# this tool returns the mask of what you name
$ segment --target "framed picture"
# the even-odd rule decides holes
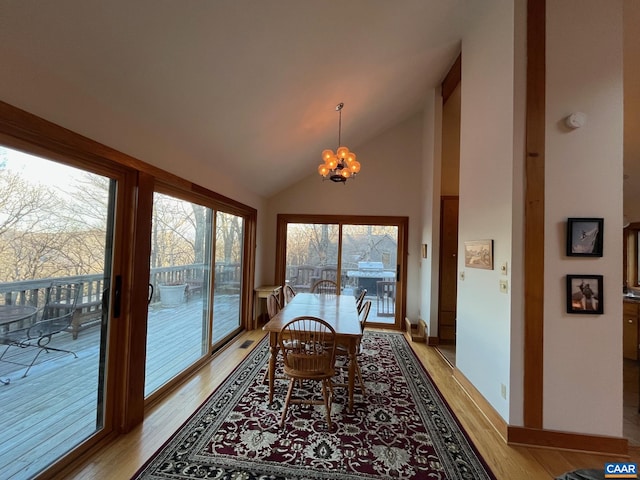
[[[567,313],[576,314],[603,314],[603,275],[567,275],[566,279]]]
[[[465,267],[485,269],[493,270],[493,240],[477,240],[473,241],[464,241],[464,255]]]
[[[580,256],[603,257],[603,218],[568,218],[567,223],[567,256]]]

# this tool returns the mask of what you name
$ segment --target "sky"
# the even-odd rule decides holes
[[[0,146],[0,163],[6,161],[6,168],[18,173],[22,173],[22,178],[33,184],[37,184],[46,185],[57,189],[64,190],[64,186],[69,184],[69,178],[76,175],[79,177],[83,173],[81,170],[48,160],[29,154],[15,150]]]

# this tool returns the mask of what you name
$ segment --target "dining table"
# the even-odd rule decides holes
[[[356,298],[352,295],[342,295],[311,293],[299,293],[263,326],[263,330],[269,333],[270,352],[268,381],[269,385],[269,403],[273,402],[276,362],[279,349],[279,334],[284,326],[290,321],[301,316],[310,316],[319,318],[327,322],[335,330],[336,342],[347,347],[349,360],[348,377],[348,411],[353,412],[355,380],[358,343],[362,336],[362,330],[356,305]]]
[[[21,327],[23,322],[33,316],[38,310],[36,307],[28,305],[18,305],[2,304],[0,307],[0,333],[5,329],[9,329],[10,325],[18,324],[15,326]]]

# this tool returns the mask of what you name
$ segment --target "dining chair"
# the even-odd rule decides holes
[[[362,309],[362,305],[365,297],[367,293],[367,289],[362,289],[359,295],[356,300],[356,305],[359,313],[360,313]]]
[[[336,295],[338,290],[337,283],[331,280],[319,280],[313,285],[311,289],[311,293],[327,294]]]
[[[280,301],[276,293],[271,293],[267,298],[267,311],[270,321],[281,309]],[[269,373],[266,369],[263,379],[263,383],[267,381]]]
[[[279,337],[280,348],[283,354],[284,373],[289,379],[289,385],[280,424],[283,428],[290,404],[299,404],[324,405],[326,410],[326,417],[329,430],[332,430],[331,413],[331,407],[333,395],[332,379],[335,374],[335,358],[336,354],[335,331],[332,326],[322,319],[311,316],[301,316],[295,318],[282,327]],[[301,385],[303,380],[314,381],[321,384],[322,400],[313,397],[293,398],[293,392],[296,384]]]
[[[280,301],[277,294],[271,292],[267,298],[267,312],[270,320],[281,310]]]
[[[288,304],[293,298],[296,294],[296,292],[291,285],[287,284],[283,287],[284,297],[285,304]]]
[[[349,365],[349,352],[347,346],[338,342],[336,345],[336,360],[341,359],[340,363],[341,363],[340,369],[348,369]],[[363,396],[366,396],[366,391],[360,368],[358,361],[358,355],[360,354],[361,344],[360,340],[358,340],[355,368],[356,378],[357,381],[356,386],[360,387]],[[372,302],[368,300],[363,303],[362,311],[359,315],[361,330],[363,334],[366,326],[368,317]],[[348,387],[348,383],[335,383],[334,386],[341,387]]]

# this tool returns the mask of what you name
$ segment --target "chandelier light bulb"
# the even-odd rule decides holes
[[[330,158],[334,156],[333,151],[329,149],[325,149],[322,153],[322,157],[325,162],[327,162]]]
[[[318,172],[321,176],[326,177],[328,174],[330,170],[327,165],[323,163],[324,164],[319,165],[318,168]]]

